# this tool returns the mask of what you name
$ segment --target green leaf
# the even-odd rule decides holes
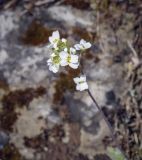
[[[125,158],[119,149],[110,147],[108,147],[107,150],[108,155],[109,155],[112,160],[127,160]]]

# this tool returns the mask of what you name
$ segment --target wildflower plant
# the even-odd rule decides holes
[[[56,31],[51,34],[53,35],[49,37],[49,41],[50,43],[48,46],[51,50],[50,58],[47,61],[48,67],[49,65],[49,70],[53,72],[53,73],[57,73],[59,71],[60,67],[68,66],[74,69],[76,69],[79,67],[80,63],[80,56],[81,52],[91,47],[91,43],[86,41],[82,39],[79,44],[76,44],[72,47],[69,46],[67,40],[63,38],[61,39],[58,31]],[[86,81],[86,76],[82,75],[80,77],[76,77],[75,76],[74,81],[76,84],[76,89],[82,91],[88,89],[88,85]]]
[[[77,77],[73,79],[76,84],[76,90],[82,91],[86,89],[88,89],[88,85],[86,81],[86,76],[84,75],[79,76],[81,77]]]
[[[57,73],[59,71],[60,67],[63,67],[68,66],[74,69],[78,69],[76,68],[80,67],[80,61],[81,53],[87,49],[88,49],[91,47],[91,43],[86,41],[82,39],[80,41],[78,44],[76,44],[72,47],[69,46],[67,40],[63,38],[61,39],[60,35],[58,31],[54,31],[56,32],[53,32],[51,37],[49,37],[49,41],[50,43],[48,46],[51,50],[50,58],[47,61],[48,67],[49,65],[49,70],[53,72],[53,73]],[[122,155],[126,158],[125,160],[127,160],[126,156],[125,155],[118,144],[113,132],[113,129],[107,118],[104,114],[101,108],[98,104],[93,96],[90,91],[86,80],[86,76],[85,75],[81,75],[78,77],[74,77],[73,80],[76,85],[76,90],[81,91],[87,90],[90,97],[101,114],[111,132],[111,135],[116,144],[117,148],[120,150]]]

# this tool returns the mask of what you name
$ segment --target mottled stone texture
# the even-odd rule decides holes
[[[18,150],[22,156],[32,160],[42,160],[46,159],[46,153],[50,157],[48,148],[52,150],[53,155],[56,150],[55,159],[61,145],[61,150],[63,158],[69,149],[70,155],[78,160],[89,159],[82,154],[90,155],[87,157],[93,157],[95,154],[104,153],[105,149],[102,141],[106,135],[109,135],[109,130],[94,105],[92,101],[86,92],[71,92],[68,90],[64,94],[61,101],[57,104],[53,104],[53,100],[56,92],[55,84],[60,83],[59,76],[49,72],[46,62],[49,56],[50,52],[46,45],[48,41],[48,37],[52,31],[58,29],[62,36],[66,37],[73,44],[83,37],[89,39],[92,44],[92,48],[83,57],[83,63],[84,71],[87,76],[89,87],[93,95],[96,99],[101,107],[107,106],[108,108],[112,108],[116,107],[118,98],[127,88],[127,84],[124,80],[124,68],[129,56],[126,57],[124,53],[127,52],[127,40],[133,40],[133,33],[129,31],[132,29],[134,16],[131,14],[126,14],[122,16],[122,23],[114,32],[110,22],[102,21],[98,22],[96,11],[88,9],[84,10],[66,4],[62,5],[36,7],[34,7],[32,16],[28,13],[22,14],[22,8],[16,8],[13,10],[0,11],[0,99],[12,92],[14,96],[12,97],[16,101],[15,96],[24,101],[29,100],[28,103],[17,103],[10,101],[7,106],[0,104],[0,113],[7,115],[8,108],[11,113],[9,116],[9,120],[14,121],[10,123],[12,128],[4,131],[9,133],[10,141]],[[0,147],[7,143],[7,137],[3,131],[2,124],[0,126]],[[46,91],[38,96],[36,89],[42,86]],[[115,62],[114,60],[118,54],[123,56],[122,60]],[[73,148],[74,143],[81,154],[77,155]],[[25,144],[25,136],[28,140],[28,145],[34,147],[27,147]],[[45,140],[45,132],[49,137]],[[121,13],[117,9],[118,17]],[[24,91],[23,97],[20,96]],[[35,138],[34,142],[31,138]],[[49,138],[49,142],[45,141]],[[60,141],[57,146],[55,144]],[[78,137],[76,140],[75,135]]]

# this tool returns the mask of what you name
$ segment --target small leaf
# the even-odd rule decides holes
[[[125,158],[119,149],[114,148],[110,147],[108,147],[107,152],[111,159],[114,160],[127,160]]]

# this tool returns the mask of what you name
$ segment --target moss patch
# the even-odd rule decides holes
[[[64,0],[63,4],[67,5],[71,5],[72,7],[83,10],[91,8],[90,7],[90,3],[88,1],[84,0]]]
[[[86,28],[73,27],[72,29],[73,35],[77,36],[77,38],[81,39],[85,39],[85,40],[90,42],[94,42],[95,38],[96,38],[96,34],[94,32],[90,32],[85,29]]]
[[[33,46],[44,44],[48,42],[48,37],[52,34],[53,30],[51,29],[49,29],[45,27],[39,22],[34,20],[29,26],[27,30],[22,37],[22,42],[23,40],[24,44],[29,45],[35,45]]]
[[[9,107],[9,109],[14,107],[15,105],[22,106],[28,106],[29,104],[33,99],[34,98],[39,98],[37,97],[41,96],[46,93],[46,89],[43,87],[39,87],[35,89],[33,88],[28,88],[24,90],[18,90],[9,92],[8,94],[3,97],[2,101],[3,107],[8,109]]]
[[[13,124],[14,124],[17,119],[18,116],[16,112],[15,113],[15,108],[16,106],[20,107],[27,106],[27,108],[29,104],[34,98],[38,98],[40,96],[44,95],[46,93],[46,89],[42,87],[40,87],[36,89],[30,88],[28,88],[24,90],[18,90],[9,92],[8,94],[3,96],[2,101],[3,109],[2,107],[2,112],[0,114],[0,129],[2,129],[8,131],[12,131]]]
[[[73,78],[74,78],[80,74],[80,69],[75,69],[75,70],[68,67],[67,68],[67,73],[60,73],[59,77],[56,81],[55,88],[56,91],[53,98],[53,102],[56,104],[60,103],[63,99],[64,95],[64,92],[68,90],[70,91],[74,91],[75,89],[75,84],[73,80]]]
[[[110,2],[112,0],[103,0],[101,1],[95,0],[92,1],[96,4],[96,10],[98,10],[102,12],[107,12],[109,8]]]
[[[9,87],[7,83],[5,82],[7,81],[0,80],[0,89],[7,90],[9,89]]]
[[[6,145],[1,151],[0,149],[0,159],[3,160],[22,160],[22,158],[19,152],[16,147],[12,144],[10,144]]]
[[[100,154],[98,155],[97,155],[93,158],[96,158],[93,160],[112,160],[105,154]]]

